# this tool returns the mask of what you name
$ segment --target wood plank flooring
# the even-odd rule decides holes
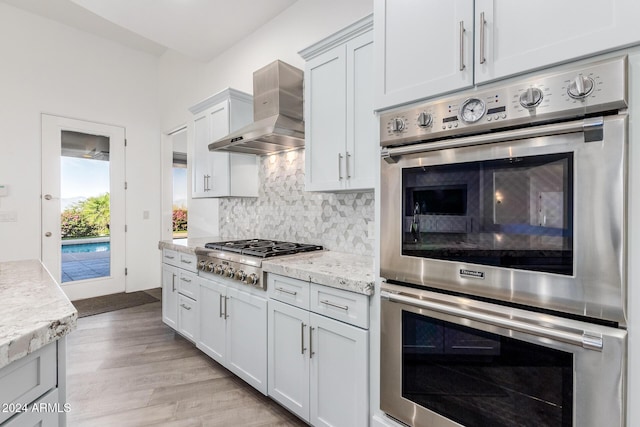
[[[193,345],[161,322],[161,302],[149,304],[78,319],[78,329],[68,336],[68,401],[72,407],[67,419],[69,427],[82,426],[158,426],[181,427],[236,426],[305,426],[305,424],[269,398],[258,392],[201,352]]]

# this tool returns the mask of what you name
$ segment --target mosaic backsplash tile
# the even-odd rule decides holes
[[[308,192],[304,191],[304,149],[290,152],[261,157],[259,171],[260,186],[258,198],[220,198],[220,235],[224,238],[254,238],[273,239],[323,245],[326,249],[372,256],[374,240],[367,235],[368,223],[374,220],[374,191],[347,193],[330,193]]]

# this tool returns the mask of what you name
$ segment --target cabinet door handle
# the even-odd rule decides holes
[[[172,290],[174,293],[176,289],[175,285],[175,282],[176,274],[174,274],[176,273],[172,274]]]
[[[485,51],[485,36],[486,28],[485,30],[486,25],[485,14],[484,12],[481,12],[480,17],[480,56],[479,61],[480,59],[480,64],[484,64],[486,62]]]
[[[179,280],[189,283],[193,282],[192,281],[191,279],[186,279],[188,278],[181,277],[181,279]]]
[[[351,178],[350,172],[349,169],[349,160],[351,156],[349,152],[347,150],[346,155],[346,175],[347,179]]]
[[[281,287],[276,287],[276,289],[277,291],[285,293],[293,296],[297,295],[297,293],[296,291],[292,291],[285,289]]]
[[[223,307],[222,300],[223,296],[221,293],[219,296],[219,317],[222,318],[223,316],[223,312],[222,305]]]
[[[462,71],[466,68],[464,61],[464,36],[465,30],[464,25],[464,21],[460,21],[459,24],[459,31],[460,45],[459,49],[460,57],[460,65],[459,70]]]
[[[165,254],[165,258],[169,259],[173,259],[175,258],[174,256],[166,255]]]
[[[306,325],[307,324],[301,323],[301,353],[303,356],[306,350],[306,349],[304,346],[304,332]]]
[[[181,262],[187,264],[192,264],[192,261],[191,260],[187,260],[181,259]]]
[[[227,302],[230,297],[225,296],[224,299],[224,319],[227,319],[229,317],[227,307]]]
[[[338,172],[339,180],[341,180],[343,179],[341,171],[342,159],[343,158],[342,153],[338,153]]]
[[[328,300],[321,300],[320,303],[347,311],[348,311],[349,307],[346,305],[340,305],[332,302]]]
[[[184,304],[181,304],[181,307],[187,310],[191,310],[191,307]]]
[[[309,326],[309,348],[310,352],[309,354],[311,359],[315,353],[313,350],[312,338],[313,330],[316,329],[311,326]]]

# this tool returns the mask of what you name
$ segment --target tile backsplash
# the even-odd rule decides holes
[[[373,236],[368,236],[368,223],[374,221],[374,192],[336,193],[305,192],[304,187],[304,149],[283,153],[260,157],[259,174],[260,185],[258,198],[222,198],[219,205],[220,223],[220,235],[224,238],[254,238],[273,239],[323,245],[326,249],[373,256]]]

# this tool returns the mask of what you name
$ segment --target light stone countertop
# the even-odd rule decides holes
[[[211,237],[191,238],[178,239],[170,240],[159,241],[158,247],[160,250],[164,249],[168,249],[190,254],[195,254],[195,248],[204,248],[206,243],[224,241],[231,240],[233,239],[224,239],[220,237],[216,236]]]
[[[77,311],[59,286],[40,262],[36,260],[0,262],[0,368],[9,364],[53,342],[66,335],[76,328],[77,320]]]
[[[332,251],[317,251],[312,252],[264,260],[262,264],[263,271],[277,274],[340,289],[367,295],[373,295],[375,281],[374,274],[373,257]]]

